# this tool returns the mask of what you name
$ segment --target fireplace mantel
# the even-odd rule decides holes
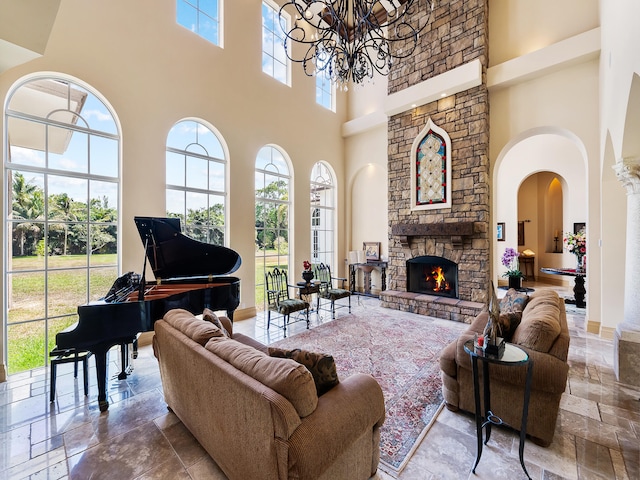
[[[458,222],[446,223],[442,222],[440,223],[406,224],[397,224],[392,226],[391,231],[392,235],[398,236],[399,242],[404,246],[408,246],[411,237],[416,236],[450,236],[452,245],[457,247],[462,246],[463,241],[463,237],[473,235],[474,231],[474,222]]]

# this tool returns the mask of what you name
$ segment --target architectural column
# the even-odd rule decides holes
[[[617,379],[623,383],[640,386],[640,296],[638,292],[638,275],[640,271],[640,210],[640,158],[622,158],[614,167],[617,176],[626,188],[627,194],[626,249],[625,264],[624,301],[624,321],[617,326],[614,341],[614,367]]]

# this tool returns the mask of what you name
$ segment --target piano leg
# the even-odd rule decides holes
[[[96,366],[97,377],[99,410],[103,412],[107,410],[109,406],[106,393],[107,379],[107,357],[109,348],[102,348],[94,351]]]
[[[127,378],[128,374],[128,344],[124,343],[120,345],[121,355],[121,371],[118,375],[118,380],[123,380]]]

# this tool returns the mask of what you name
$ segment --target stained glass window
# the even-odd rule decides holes
[[[430,130],[421,142],[416,152],[416,204],[420,205],[446,202],[446,172],[447,174],[446,161],[447,153],[444,139],[439,135]]]

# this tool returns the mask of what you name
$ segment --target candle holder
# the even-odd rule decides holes
[[[554,253],[561,253],[558,250],[558,244],[559,238],[560,237],[556,236],[554,238],[555,245],[554,246]]]

